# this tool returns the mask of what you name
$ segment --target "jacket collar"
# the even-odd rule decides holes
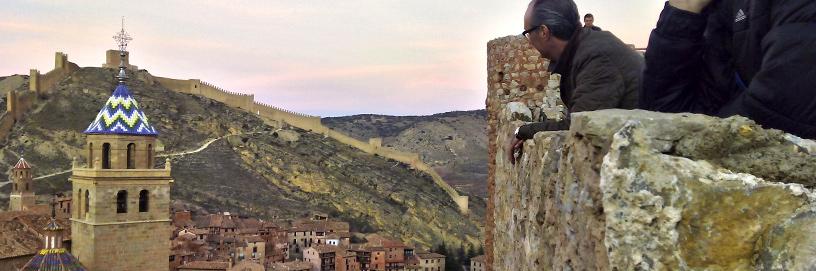
[[[585,36],[582,30],[584,28],[578,28],[567,43],[567,44],[558,62],[551,66],[552,73],[557,73],[561,75],[560,89],[562,101],[566,102],[571,96],[573,86],[569,79],[573,61],[576,52],[584,36]],[[590,28],[585,31],[592,31]]]

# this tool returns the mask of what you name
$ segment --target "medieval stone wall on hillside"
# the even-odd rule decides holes
[[[79,66],[74,63],[68,61],[68,55],[60,52],[55,52],[55,65],[54,69],[45,74],[41,74],[37,69],[31,69],[28,80],[29,90],[10,90],[7,92],[6,111],[0,115],[0,138],[6,138],[13,128],[15,123],[22,119],[38,102],[40,98],[55,90],[57,84],[66,78],[70,74],[79,69]]]
[[[180,92],[204,97],[224,103],[230,106],[244,110],[257,115],[266,121],[281,122],[306,130],[321,134],[370,154],[377,155],[407,164],[420,171],[427,173],[441,189],[448,193],[463,213],[467,213],[469,208],[469,198],[462,195],[446,182],[442,178],[431,166],[422,161],[416,153],[404,152],[377,144],[377,140],[362,141],[347,135],[323,125],[319,116],[313,116],[295,112],[259,102],[253,100],[255,95],[251,95],[228,91],[197,79],[191,79],[185,80],[152,76],[154,80],[169,89]]]
[[[329,128],[323,125],[319,116],[313,116],[295,112],[255,101],[254,95],[235,92],[223,89],[198,79],[177,79],[154,76],[149,76],[143,79],[152,82],[156,82],[169,89],[175,91],[204,97],[221,102],[229,106],[252,113],[269,122],[285,123],[296,127],[325,135],[362,151],[408,164],[417,170],[427,173],[441,189],[450,195],[452,200],[458,205],[461,212],[467,213],[469,208],[469,201],[467,196],[463,196],[440,177],[435,170],[420,159],[418,154],[399,151],[373,143],[359,140]],[[38,70],[32,68],[29,80],[29,91],[20,92],[8,91],[7,111],[0,116],[0,138],[6,138],[17,121],[23,117],[37,102],[39,97],[46,95],[55,88],[57,84],[79,68],[76,64],[69,62],[66,54],[57,51],[55,55],[55,69],[45,74],[40,74]],[[106,54],[106,61],[102,66],[112,68],[118,67],[118,51],[108,50]],[[129,63],[129,53],[126,53],[125,65],[132,70],[138,68]]]

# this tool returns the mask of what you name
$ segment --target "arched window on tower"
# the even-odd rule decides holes
[[[75,213],[75,217],[73,218],[79,218],[79,215],[81,215],[83,210],[82,209],[83,204],[82,191],[83,193],[82,189],[79,189],[78,192],[74,198],[77,198],[78,202],[79,203],[75,205],[78,209]]]
[[[147,162],[146,164],[148,169],[152,169],[153,167],[153,149],[152,144],[149,144],[147,150]]]
[[[110,145],[109,143],[105,143],[103,144],[102,157],[102,168],[105,169],[109,169],[111,168],[110,163]]]
[[[29,190],[29,183],[26,183],[25,186],[25,191],[28,192]]]
[[[116,203],[117,213],[127,213],[127,191],[123,190],[121,190],[117,192],[116,199]]]
[[[135,169],[135,152],[136,152],[134,143],[131,143],[127,145],[127,169]]]
[[[93,147],[93,143],[89,143],[88,150],[88,162],[89,168],[94,168],[94,156]]]
[[[148,212],[149,202],[149,192],[146,190],[141,190],[139,194],[139,212]]]
[[[89,210],[89,201],[90,203],[89,196],[89,190],[87,190],[85,191],[84,204],[84,215],[88,215],[87,214]]]
[[[13,189],[16,193],[18,191],[18,187],[17,183],[14,183],[13,186],[14,189]]]

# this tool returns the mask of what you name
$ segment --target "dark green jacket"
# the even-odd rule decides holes
[[[568,43],[562,55],[553,72],[561,74],[560,96],[566,107],[568,112],[576,112],[615,108],[630,109],[637,108],[644,61],[642,56],[611,33],[607,31],[594,31],[590,29],[581,28]],[[517,135],[518,139],[531,139],[535,133],[542,131],[569,130],[569,116],[561,121],[547,120],[543,122],[527,124],[520,127]]]

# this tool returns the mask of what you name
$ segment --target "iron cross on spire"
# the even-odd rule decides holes
[[[119,74],[116,76],[120,84],[124,84],[127,79],[127,75],[125,71],[126,67],[125,61],[126,53],[126,48],[128,44],[133,38],[124,30],[124,16],[122,16],[121,30],[113,37],[119,47],[120,53],[120,59]]]
[[[114,40],[115,40],[118,46],[120,51],[122,52],[126,51],[126,48],[128,44],[132,39],[132,38],[124,29],[124,17],[122,17],[121,28],[120,32],[117,33],[117,35],[113,36]]]

